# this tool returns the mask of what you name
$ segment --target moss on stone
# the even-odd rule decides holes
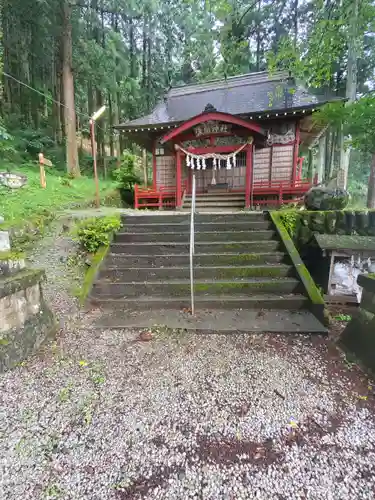
[[[220,282],[216,281],[205,283],[195,283],[194,288],[196,292],[209,292],[213,287],[216,291],[224,290],[222,291],[231,290],[242,290],[251,288],[252,289],[264,289],[271,288],[277,290],[282,287],[287,283],[289,286],[289,282],[273,280],[272,281],[271,277],[269,281],[257,281],[249,282],[243,281],[233,282]]]
[[[281,220],[278,212],[271,212],[271,217],[286,249],[299,276],[302,282],[310,300],[313,305],[324,306],[324,300],[319,290],[311,276],[307,268],[304,264],[294,244]],[[323,308],[322,313],[323,315]]]
[[[219,268],[216,274],[217,277],[241,277],[245,278],[258,277],[274,277],[274,278],[286,276],[288,272],[289,268],[285,266],[281,265],[253,265],[255,266],[243,267],[244,268],[238,267]]]
[[[333,250],[337,249],[348,250],[371,250],[375,251],[375,238],[373,237],[352,235],[338,235],[316,234],[316,240],[321,248],[327,250]]]
[[[13,261],[25,259],[25,253],[16,251],[9,250],[11,251],[6,251],[0,252],[0,261]]]
[[[82,285],[75,290],[75,295],[79,300],[81,305],[84,304],[91,290],[95,280],[101,264],[106,256],[109,250],[110,246],[109,245],[105,246],[102,246],[93,256],[91,260],[91,264],[86,271]]]
[[[19,291],[30,287],[36,284],[45,279],[45,274],[44,270],[24,269],[14,274],[4,277],[0,279],[0,298],[13,294]]]

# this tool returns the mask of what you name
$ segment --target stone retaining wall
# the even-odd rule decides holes
[[[55,325],[53,314],[44,302],[41,283],[44,278],[44,271],[23,270],[3,277],[0,281],[0,372],[11,368],[31,354],[35,352],[48,337],[54,333]]]
[[[365,210],[357,211],[346,210],[326,211],[285,210],[280,212],[281,218],[285,226],[298,248],[301,248],[312,240],[314,233],[325,234],[348,235],[375,236],[375,211],[369,211]]]
[[[340,340],[341,345],[347,350],[354,354],[363,365],[375,373],[375,274],[370,274],[366,275],[360,275],[357,280],[359,285],[363,287],[363,291],[359,311],[348,324],[342,334]]]

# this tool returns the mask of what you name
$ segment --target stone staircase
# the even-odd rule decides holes
[[[221,192],[213,192],[201,194],[197,194],[196,199],[196,210],[199,212],[214,212],[219,210],[222,211],[235,211],[244,209],[245,205],[245,193]],[[190,211],[192,202],[191,195],[185,195],[183,206],[183,211]]]
[[[267,214],[238,212],[238,213],[205,214],[198,213],[195,220],[196,236],[194,267],[196,309],[257,309],[300,310],[308,307],[309,301],[305,294],[305,290]],[[170,309],[179,310],[190,307],[189,240],[190,219],[188,214],[156,214],[123,215],[123,226],[115,238],[100,270],[91,292],[90,299],[93,304],[136,311],[145,310]]]

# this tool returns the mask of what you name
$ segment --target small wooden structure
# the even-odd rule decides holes
[[[361,299],[361,289],[357,283],[357,278],[361,274],[375,271],[375,237],[361,236],[316,234],[315,237],[317,243],[322,252],[326,273],[326,277],[324,285],[326,301],[340,303],[359,303]]]
[[[152,187],[144,188],[137,186],[135,190],[135,207],[182,208],[186,194],[191,193],[192,179],[192,168],[196,171],[197,193],[202,196],[210,192],[233,193],[242,193],[245,208],[257,205],[278,205],[298,201],[313,184],[313,175],[308,178],[303,172],[303,159],[300,155],[300,145],[310,147],[323,131],[313,123],[312,114],[328,100],[310,94],[285,73],[278,72],[271,75],[266,72],[259,72],[206,83],[195,84],[172,88],[149,115],[117,126],[129,139],[153,153],[153,178]]]

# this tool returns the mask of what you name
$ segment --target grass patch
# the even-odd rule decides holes
[[[29,164],[14,168],[9,169],[14,173],[18,173],[28,176],[28,183],[23,188],[17,189],[11,189],[0,185],[0,214],[4,216],[5,220],[2,228],[23,226],[26,221],[40,217],[46,217],[65,207],[93,200],[95,196],[95,186],[93,178],[83,176],[77,179],[70,179],[51,169],[46,168],[47,185],[46,189],[41,188],[39,177],[39,166],[36,164]],[[101,180],[100,184],[101,196],[104,197],[116,188],[117,184],[111,180]],[[0,166],[0,170],[5,170],[4,166]]]

